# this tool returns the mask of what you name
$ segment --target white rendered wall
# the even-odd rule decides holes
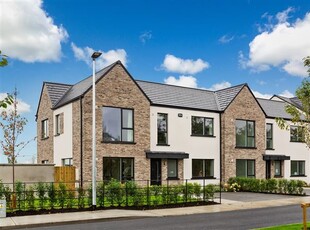
[[[69,104],[64,106],[56,110],[54,110],[53,117],[54,121],[53,134],[56,135],[55,130],[56,132],[55,126],[56,122],[55,121],[55,115],[63,113],[64,115],[64,122],[63,127],[64,129],[62,134],[58,135],[54,136],[54,164],[57,166],[61,166],[62,165],[62,161],[60,161],[64,158],[72,158],[72,103]]]
[[[281,130],[278,126],[274,119],[266,119],[266,123],[270,123],[273,124],[273,144],[274,150],[266,150],[266,154],[277,155],[283,155],[290,156],[290,160],[284,160],[284,178],[289,179],[298,179],[306,181],[308,183],[310,183],[310,150],[307,148],[305,143],[295,142],[290,142],[290,130]],[[294,177],[296,176],[291,177],[291,165],[290,165],[292,160],[305,161],[305,173],[306,177]]]
[[[150,121],[151,119],[151,151],[160,151],[183,152],[189,153],[189,158],[184,160],[184,179],[192,179],[192,159],[214,159],[214,177],[217,179],[210,179],[206,180],[206,183],[219,183],[220,177],[220,135],[219,114],[217,113],[189,110],[170,108],[151,106]],[[191,136],[191,116],[209,117],[214,119],[214,137],[209,137]],[[164,113],[168,114],[168,142],[169,146],[157,146],[157,113]],[[202,180],[196,179],[190,182],[202,182]],[[182,117],[179,117],[178,114],[182,114]]]

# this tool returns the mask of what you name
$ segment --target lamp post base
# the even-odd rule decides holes
[[[92,205],[92,209],[93,211],[96,210],[96,205]]]

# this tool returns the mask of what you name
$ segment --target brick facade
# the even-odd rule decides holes
[[[53,127],[53,114],[51,101],[48,95],[47,88],[45,84],[42,91],[42,93],[40,103],[39,108],[38,106],[37,121],[37,162],[40,163],[47,160],[49,164],[50,163],[54,163],[53,156],[53,140],[54,136]],[[48,137],[43,139],[42,136],[42,121],[48,119]]]
[[[150,176],[150,160],[146,158],[145,151],[150,149],[150,104],[148,100],[121,64],[116,64],[96,85],[96,128],[97,180],[103,180],[103,157],[134,157],[134,180],[149,180]],[[130,144],[102,143],[102,107],[107,106],[134,109],[134,143]],[[82,112],[83,116],[82,121],[82,131],[83,165],[83,180],[90,180],[92,171],[91,164],[92,166],[92,90],[89,90],[84,96],[82,100]],[[80,131],[80,100],[73,102],[73,159],[74,165],[80,170],[80,146],[81,142]]]
[[[247,86],[243,87],[243,88],[221,116],[221,133],[222,137],[221,141],[222,159],[222,180],[227,181],[231,177],[236,177],[236,160],[239,159],[255,160],[255,174],[256,178],[265,178],[265,162],[262,156],[265,152],[265,115],[261,108]],[[255,148],[236,148],[236,144],[235,123],[236,119],[250,120],[255,121]]]

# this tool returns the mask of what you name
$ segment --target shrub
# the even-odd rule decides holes
[[[63,209],[65,205],[65,203],[67,196],[67,186],[63,183],[59,183],[59,187],[57,193],[57,199],[60,207]]]
[[[74,191],[70,190],[67,192],[67,208],[72,208],[74,203],[75,195],[74,196]]]
[[[205,197],[206,196],[205,198],[208,200],[210,200],[210,198],[213,202],[214,198],[214,195],[216,190],[216,186],[212,184],[209,184],[205,186],[205,195],[206,193]]]
[[[56,203],[57,199],[56,189],[54,183],[51,183],[46,185],[48,199],[49,201],[50,207],[53,209]]]
[[[114,203],[118,204],[119,207],[123,202],[124,190],[120,182],[114,179],[111,179],[107,185],[106,187],[107,191],[107,198],[109,202],[110,202],[113,207]]]
[[[45,192],[46,194],[45,188],[45,184],[43,182],[39,182],[36,186],[37,194],[39,199],[39,203],[40,209],[43,209],[44,208],[44,204],[46,199]]]
[[[90,208],[92,205],[92,185],[90,185],[87,190],[87,203]]]
[[[283,194],[287,194],[288,192],[288,187],[289,181],[286,179],[280,179],[278,182],[278,191]]]
[[[305,182],[301,180],[297,180],[297,194],[302,195],[303,193],[303,187],[307,185],[306,182]]]
[[[27,190],[26,188],[26,204],[30,210],[33,210],[35,207],[35,197],[34,190],[32,186],[30,186],[30,188],[29,186]]]
[[[104,182],[102,182],[98,184],[97,187],[97,195],[98,203],[100,207],[104,207],[105,190],[105,186]]]
[[[83,187],[79,187],[77,191],[78,191],[78,208],[84,208],[85,206],[85,189],[84,191]]]
[[[291,194],[297,194],[297,181],[295,180],[290,180],[288,184],[288,193]]]
[[[266,192],[272,193],[276,193],[278,188],[278,183],[276,179],[267,179],[266,182]]]
[[[24,202],[25,199],[24,194],[24,184],[22,182],[18,181],[15,184],[15,188],[17,200],[17,206],[19,210],[21,210],[22,202]]]
[[[201,189],[202,191],[201,186],[199,183],[194,183],[193,186],[193,191],[198,201],[199,198],[200,200],[201,194]]]
[[[182,188],[178,185],[173,185],[169,187],[169,201],[172,202],[177,203],[178,201],[179,196],[182,192]]]
[[[191,183],[187,183],[186,185],[187,197],[187,201],[191,201],[192,199],[193,194],[194,196],[194,185]]]
[[[143,205],[145,201],[145,197],[146,191],[147,188],[143,188],[137,187],[137,189],[132,199],[133,199],[133,203],[135,206],[139,206]]]
[[[160,203],[160,196],[162,188],[162,187],[157,185],[154,185],[150,186],[150,196],[153,197],[152,203],[156,206],[157,205]]]

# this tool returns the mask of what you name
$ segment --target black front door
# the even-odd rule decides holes
[[[266,179],[270,179],[271,177],[271,161],[270,160],[266,160]]]
[[[151,159],[151,185],[161,185],[161,159]]]

